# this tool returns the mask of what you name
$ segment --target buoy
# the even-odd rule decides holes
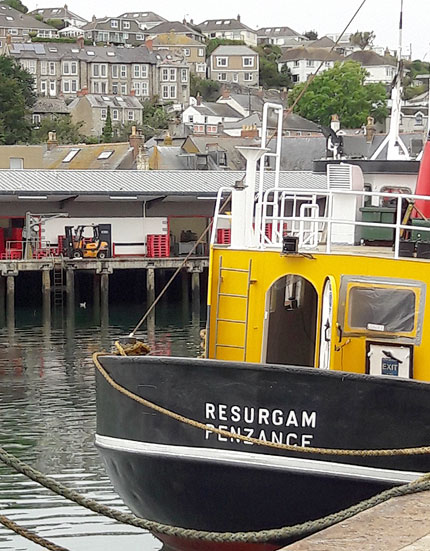
[[[413,213],[413,218],[421,218],[420,213],[426,218],[430,218],[430,132],[424,146],[424,150],[420,165],[420,167],[415,195],[429,196],[429,201],[421,200],[417,200],[415,203],[416,208]]]

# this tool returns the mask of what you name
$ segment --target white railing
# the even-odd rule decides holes
[[[294,235],[299,237],[299,250],[307,251],[318,248],[321,252],[330,253],[336,245],[343,245],[338,240],[334,243],[333,236],[333,226],[341,226],[358,228],[363,227],[368,227],[380,229],[392,229],[394,233],[394,258],[399,258],[400,240],[404,231],[425,233],[430,232],[430,227],[414,225],[410,223],[403,224],[402,215],[406,200],[407,206],[419,200],[430,201],[430,196],[381,192],[338,190],[302,190],[271,188],[264,193],[262,200],[256,209],[261,208],[260,212],[255,214],[255,222],[261,221],[256,229],[258,248],[281,249],[284,235]],[[395,203],[395,223],[363,222],[359,208],[364,205],[364,199],[371,199],[372,197],[390,199]],[[355,219],[340,218],[333,215],[333,208],[335,201],[345,196],[355,197],[357,201],[356,215]],[[221,188],[218,194],[217,205],[212,232],[212,244],[216,243],[217,227],[219,218],[229,218],[233,224],[232,216],[219,214],[220,199],[232,188]],[[374,206],[374,200],[369,203]],[[271,232],[266,231],[271,226]],[[382,253],[386,256],[386,250]]]

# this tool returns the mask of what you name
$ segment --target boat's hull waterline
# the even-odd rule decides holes
[[[426,455],[378,457],[325,456],[290,452],[244,443],[181,423],[141,405],[114,389],[98,374],[97,387],[97,430],[96,443],[105,461],[109,475],[117,491],[135,514],[166,524],[201,530],[224,532],[252,531],[302,523],[343,509],[390,487],[415,480],[423,472],[430,471],[430,458]],[[133,358],[105,356],[100,361],[113,379],[132,392],[189,418],[237,433],[271,441],[317,447],[351,449],[380,449],[422,446],[430,443],[430,384],[421,382],[326,371],[315,369],[174,358],[139,357]],[[267,550],[279,548],[282,542],[272,541],[267,545],[217,544],[160,536],[175,549]]]

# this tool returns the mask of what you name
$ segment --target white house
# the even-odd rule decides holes
[[[229,105],[220,103],[208,102],[202,102],[199,96],[196,103],[183,111],[182,116],[182,122],[193,130],[193,133],[214,134],[219,131],[219,125],[226,123],[236,122],[242,119],[242,115]]]
[[[345,58],[345,61],[354,61],[359,63],[367,71],[368,75],[365,82],[368,83],[378,83],[391,84],[397,71],[397,62],[392,56],[382,56],[371,50],[362,50],[354,52]]]
[[[218,38],[242,41],[249,46],[257,46],[257,33],[241,22],[239,14],[236,19],[218,19],[206,20],[199,24],[198,27],[207,38],[211,39]]]
[[[320,73],[333,67],[336,61],[341,61],[346,59],[337,53],[324,48],[316,48],[300,46],[296,48],[286,49],[282,55],[278,62],[278,69],[280,72],[285,65],[291,71],[293,83],[297,83],[306,82],[311,74],[313,74],[323,61],[323,66],[320,70]]]

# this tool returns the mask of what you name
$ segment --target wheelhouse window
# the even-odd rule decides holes
[[[343,276],[340,288],[338,320],[339,327],[344,335],[366,335],[374,337],[391,338],[395,337],[412,339],[418,344],[421,338],[422,322],[424,313],[425,291],[425,284],[417,281],[385,278],[368,278],[360,276]]]

